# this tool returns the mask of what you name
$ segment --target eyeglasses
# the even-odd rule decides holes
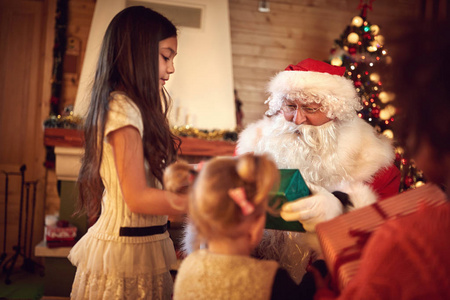
[[[306,105],[299,105],[293,102],[283,102],[281,108],[285,114],[292,115],[299,109],[301,109],[304,113],[309,114],[313,114],[320,110],[322,107],[323,106],[315,107],[310,107]]]

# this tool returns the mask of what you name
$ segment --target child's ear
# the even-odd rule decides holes
[[[266,219],[266,214],[264,213],[255,219],[251,226],[252,226],[250,233],[251,237],[251,244],[254,249],[259,243],[260,243],[265,225]]]

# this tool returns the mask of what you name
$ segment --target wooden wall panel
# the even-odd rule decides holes
[[[19,173],[20,165],[26,164],[25,181],[37,181],[36,212],[34,222],[34,231],[33,244],[43,236],[44,168],[44,147],[42,141],[43,134],[42,123],[42,111],[45,107],[42,96],[45,90],[43,86],[43,65],[46,59],[45,29],[46,15],[44,1],[12,1],[0,0],[0,7],[0,70],[0,171]],[[18,243],[18,218],[20,210],[20,201],[21,180],[16,176],[11,176],[8,188],[7,199],[7,227],[6,250],[8,254],[12,254],[12,247]],[[4,224],[6,177],[2,172],[0,179],[0,208],[1,213],[0,231],[3,235]]]
[[[294,64],[308,57],[320,60],[327,59],[333,43],[350,23],[352,18],[360,13],[358,7],[360,0],[269,0],[270,13],[263,13],[258,11],[258,0],[230,0],[229,4],[233,61],[234,83],[240,99],[243,103],[244,119],[244,126],[262,117],[267,107],[264,102],[267,97],[265,89],[270,78],[290,64]],[[378,0],[373,3],[373,10],[368,10],[368,19],[371,23],[379,25],[383,35],[388,36],[390,30],[387,24],[399,19],[419,16],[419,0]]]

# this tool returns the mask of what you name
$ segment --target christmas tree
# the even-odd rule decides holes
[[[375,24],[371,24],[367,19],[367,11],[372,9],[372,0],[365,4],[362,0],[358,8],[361,9],[360,15],[354,17],[341,35],[339,39],[336,39],[330,54],[329,62],[333,65],[346,67],[347,72],[345,76],[353,81],[356,89],[362,101],[363,109],[358,112],[358,116],[365,120],[380,132],[394,140],[394,135],[392,129],[392,124],[395,120],[396,109],[393,101],[396,96],[392,93],[383,90],[383,84],[381,76],[391,62],[391,58],[384,46],[384,38],[380,33],[380,27]],[[402,191],[422,185],[424,181],[421,171],[416,169],[413,161],[406,158],[402,147],[396,147],[396,159],[395,163],[401,172],[401,178],[400,191]]]

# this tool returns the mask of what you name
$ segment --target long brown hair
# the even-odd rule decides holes
[[[117,90],[123,91],[136,105],[140,111],[143,123],[143,147],[144,156],[150,167],[150,171],[157,180],[162,182],[163,171],[166,166],[176,160],[177,151],[181,141],[171,133],[167,118],[168,111],[170,104],[165,94],[160,97],[159,80],[159,42],[167,38],[177,36],[177,29],[169,20],[160,14],[148,8],[141,6],[135,6],[124,9],[115,16],[107,28],[103,41],[93,85],[90,105],[84,126],[85,136],[85,152],[78,178],[79,199],[77,213],[86,212],[90,217],[97,216],[101,207],[101,199],[104,188],[99,172],[102,159],[103,145],[102,141],[104,134],[111,92]]]

